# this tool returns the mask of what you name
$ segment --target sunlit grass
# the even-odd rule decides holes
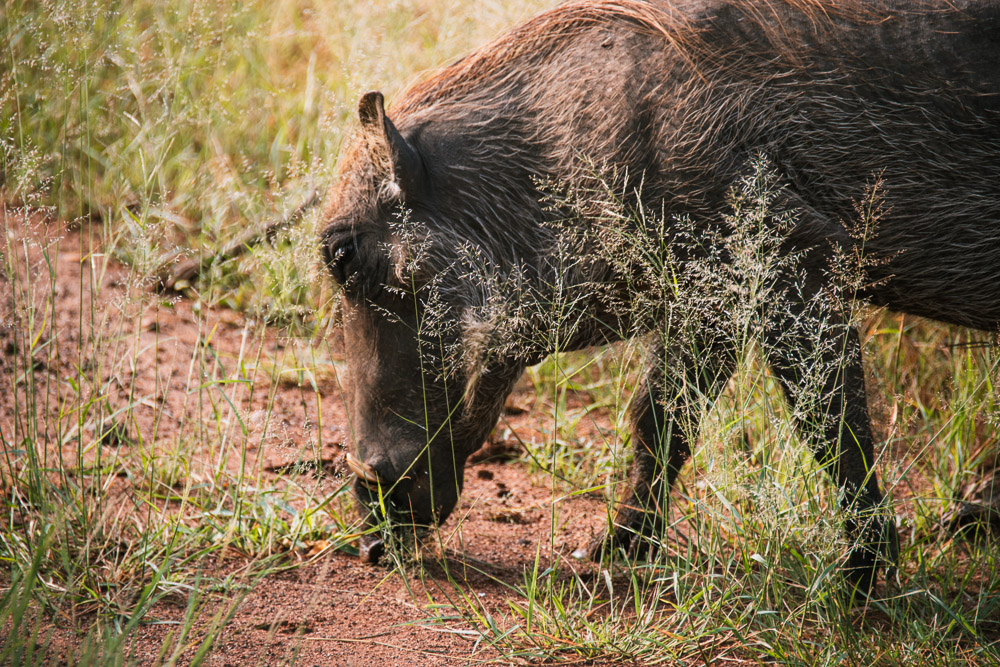
[[[184,307],[178,298],[151,290],[162,264],[177,252],[210,255],[246,230],[284,216],[312,192],[326,188],[360,94],[376,87],[391,95],[418,74],[478,45],[545,3],[406,1],[380,5],[352,0],[309,4],[279,2],[184,3],[7,2],[0,17],[0,175],[0,327],[0,390],[14,397],[14,414],[0,414],[0,546],[4,664],[45,664],[53,622],[83,636],[66,657],[67,662],[129,664],[128,641],[159,601],[184,599],[186,612],[161,649],[158,663],[204,659],[239,601],[260,578],[331,548],[352,552],[356,526],[344,480],[313,478],[325,430],[315,423],[306,441],[287,444],[271,418],[275,385],[295,385],[305,407],[321,415],[322,384],[339,396],[335,301],[316,268],[315,229],[318,211],[238,259],[214,263],[182,296],[200,333],[191,353],[155,371],[166,378],[155,393],[144,393],[123,361],[149,354],[150,312]],[[789,425],[789,411],[768,371],[750,353],[718,403],[707,408],[693,459],[675,488],[661,556],[577,578],[563,561],[538,559],[510,589],[507,608],[488,609],[455,578],[445,582],[456,617],[510,659],[777,662],[796,664],[990,664],[997,660],[1000,572],[996,542],[963,540],[940,522],[967,485],[998,466],[997,354],[982,335],[878,312],[864,322],[870,400],[880,444],[879,469],[897,504],[903,550],[900,574],[885,587],[887,598],[861,610],[842,600],[835,565],[845,547],[838,523],[836,491]],[[634,343],[600,352],[558,354],[527,373],[544,434],[523,459],[559,498],[581,492],[617,499],[630,458],[626,415],[643,354]],[[79,258],[77,338],[60,336],[56,251]],[[215,305],[246,312],[239,352],[221,353],[213,347]],[[247,455],[278,441],[295,463],[265,478],[262,458]],[[235,579],[212,565],[228,553],[251,564]],[[106,280],[110,259],[125,263],[124,289],[114,293]],[[158,403],[168,391],[184,394],[183,411],[174,414]],[[64,222],[84,230],[73,247],[59,240]],[[269,334],[288,338],[282,352],[263,344]]]

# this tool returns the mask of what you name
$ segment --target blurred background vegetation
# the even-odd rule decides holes
[[[512,2],[451,2],[428,0],[300,2],[291,0],[235,2],[89,2],[84,0],[14,1],[5,3],[0,19],[4,66],[0,70],[0,186],[7,204],[45,208],[55,220],[101,220],[116,254],[149,274],[176,251],[212,253],[242,231],[288,214],[314,193],[326,191],[345,131],[353,125],[357,100],[365,91],[378,88],[390,96],[421,71],[438,66],[496,35],[499,30],[544,4],[536,0]],[[276,253],[213,273],[209,301],[262,310],[279,317],[304,313],[315,263],[308,227]],[[265,287],[250,296],[239,282]]]

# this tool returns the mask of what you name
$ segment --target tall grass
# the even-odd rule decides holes
[[[327,342],[332,313],[329,290],[315,276],[315,215],[237,261],[213,263],[181,301],[150,290],[160,269],[179,251],[210,256],[245,231],[282,216],[328,183],[342,136],[361,93],[376,86],[397,90],[405,79],[482,41],[524,9],[477,3],[479,22],[450,2],[401,2],[378,8],[362,2],[302,3],[14,2],[0,10],[0,193],[2,200],[0,254],[0,390],[11,397],[0,409],[1,558],[5,562],[0,663],[41,665],[60,651],[67,663],[130,663],[139,660],[132,643],[137,628],[161,600],[183,600],[186,608],[154,662],[202,662],[241,596],[262,576],[324,547],[350,549],[353,515],[340,480],[312,483],[308,465],[282,468],[276,479],[262,480],[264,458],[246,454],[280,441],[293,458],[317,466],[324,425],[312,425],[304,442],[288,445],[271,418],[274,388],[288,382],[302,387],[303,409],[321,413],[319,384],[335,376],[336,354]],[[159,361],[172,336],[158,333],[157,312],[184,311],[197,327],[197,343],[183,357]],[[238,350],[216,350],[215,303],[247,311]],[[230,553],[250,560],[242,575],[233,580],[222,566]],[[59,257],[75,256],[81,271],[67,282]],[[151,358],[155,389],[138,379]],[[111,258],[126,264],[124,276],[111,266]],[[287,344],[264,345],[276,335]]]
[[[322,424],[291,448],[296,465],[264,480],[261,459],[247,453],[284,439],[270,417],[278,383],[295,383],[310,414],[322,414],[320,383],[336,381],[340,355],[330,343],[335,317],[330,291],[315,272],[315,215],[239,260],[216,263],[177,301],[148,289],[175,250],[211,255],[246,229],[282,216],[327,183],[360,94],[370,89],[397,90],[411,77],[483,42],[543,3],[359,2],[30,2],[12,0],[0,14],[0,137],[3,237],[0,241],[0,391],[11,396],[0,414],[0,556],[3,560],[0,663],[43,664],[58,650],[68,663],[204,662],[238,601],[258,580],[322,545],[351,550],[354,514],[340,478],[313,485],[305,474],[323,446]],[[659,556],[577,577],[568,561],[538,557],[519,582],[502,581],[510,590],[507,610],[488,609],[458,576],[436,582],[470,630],[512,659],[784,662],[796,664],[988,664],[998,659],[1000,576],[995,542],[970,540],[949,532],[939,521],[968,484],[997,466],[997,356],[994,347],[974,345],[980,335],[885,313],[873,313],[861,322],[884,484],[895,497],[903,544],[900,574],[862,613],[840,598],[835,567],[842,550],[834,490],[791,427],[789,408],[752,344],[742,351],[734,380],[718,400],[701,397],[688,427],[699,432],[693,459],[673,492]],[[551,416],[546,436],[527,461],[551,474],[553,500],[584,492],[616,499],[629,458],[625,418],[643,352],[632,343],[595,354],[560,353],[528,372],[533,389]],[[151,393],[127,367],[162,341],[149,317],[158,310],[183,310],[197,326],[197,343],[183,359],[154,363],[153,374],[167,378]],[[157,656],[141,658],[134,651],[135,632],[161,600],[184,602]],[[238,350],[216,350],[216,304],[248,312]],[[65,321],[57,252],[78,257],[74,323]],[[235,553],[251,565],[234,578],[219,564]],[[127,265],[120,289],[107,281],[111,257]],[[600,424],[601,442],[576,437],[588,419]],[[62,239],[64,222],[81,228],[72,248]],[[271,347],[265,322],[288,344]],[[554,502],[552,553],[561,507]],[[163,406],[167,394],[185,396],[179,405]]]

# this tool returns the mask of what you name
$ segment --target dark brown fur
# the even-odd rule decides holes
[[[683,215],[707,235],[728,209],[726,195],[753,155],[765,154],[780,174],[785,205],[797,212],[797,224],[784,235],[784,249],[805,259],[788,282],[788,297],[804,312],[808,298],[829,288],[828,268],[835,249],[850,247],[854,204],[878,174],[885,185],[884,215],[877,235],[866,242],[871,267],[863,296],[878,305],[971,327],[996,329],[1000,316],[1000,6],[984,2],[699,1],[670,3],[620,0],[568,3],[525,24],[405,92],[387,119],[376,94],[362,100],[359,140],[343,157],[340,181],[331,190],[322,240],[333,276],[344,285],[345,333],[350,371],[349,408],[360,459],[390,485],[399,512],[422,525],[445,519],[459,497],[464,462],[493,427],[505,395],[521,372],[552,349],[543,319],[508,317],[523,346],[495,346],[497,322],[483,320],[495,287],[458,269],[472,255],[514,293],[544,299],[555,284],[611,286],[619,278],[601,261],[565,267],[553,260],[554,234],[544,181],[600,191],[602,175],[613,174],[613,186],[627,209],[652,211],[667,221]],[[894,549],[892,530],[879,518],[862,525],[858,512],[880,504],[856,333],[833,325],[829,348],[842,351],[844,373],[827,378],[819,412],[844,417],[809,433],[817,442],[816,453],[845,491],[849,530],[858,538],[847,571],[865,587],[874,580],[876,547]],[[714,339],[698,368],[655,343],[649,375],[633,402],[634,488],[622,504],[608,540],[626,547],[652,528],[647,513],[690,452],[662,396],[671,358],[687,364],[687,382],[710,397],[727,379],[732,351]],[[604,343],[635,329],[636,323],[594,298],[567,330],[561,349]],[[788,324],[777,318],[766,332],[768,360],[793,401],[803,380],[802,357],[823,352],[807,336],[791,343],[777,334]],[[415,333],[430,314],[444,321],[420,346]],[[456,368],[446,350],[461,346],[476,349]],[[360,482],[357,491],[365,509],[373,493]]]

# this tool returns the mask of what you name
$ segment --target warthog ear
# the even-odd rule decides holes
[[[380,92],[374,91],[365,94],[361,99],[359,105],[359,117],[367,140],[372,161],[378,172],[377,178],[381,179],[379,186],[380,193],[387,198],[394,199],[401,197],[404,201],[415,194],[420,186],[424,177],[424,168],[422,160],[416,148],[402,136],[385,113],[383,96]]]

